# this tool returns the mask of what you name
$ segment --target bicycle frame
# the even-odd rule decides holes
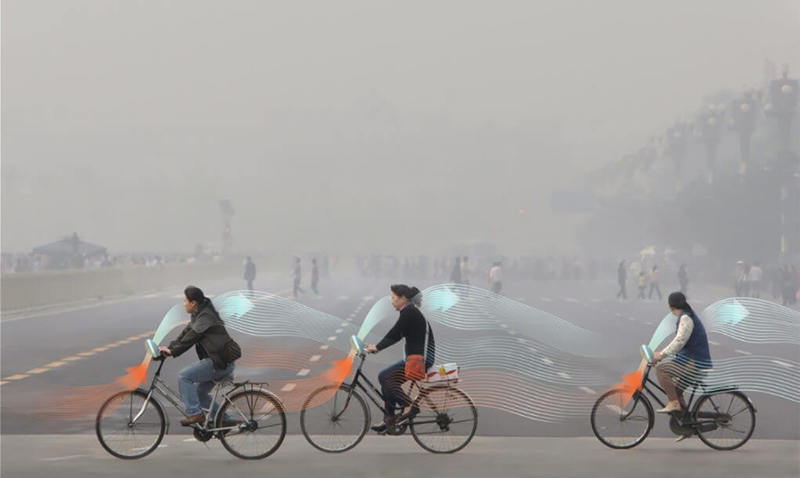
[[[164,381],[160,379],[160,374],[166,360],[165,358],[157,359],[160,363],[147,390],[147,396],[141,408],[131,421],[134,423],[139,419],[146,409],[147,405],[152,398],[154,400],[153,394],[158,394],[174,406],[184,417],[189,417],[186,413],[185,407],[179,395],[170,388]],[[214,405],[218,405],[213,418],[210,413],[206,415],[204,423],[200,426],[203,430],[211,432],[230,430],[238,428],[238,426],[214,428],[208,428],[209,424],[216,421],[217,414],[225,402],[230,402],[230,394],[234,391],[248,384],[250,382],[244,382],[234,386],[232,389],[226,392],[221,392],[224,381],[213,386],[214,395],[210,405],[209,411],[214,409]],[[247,419],[237,407],[234,407],[246,423]]]
[[[366,358],[366,354],[358,354],[360,362],[351,382],[347,385],[351,391],[357,388],[361,389],[374,404],[388,417],[394,414],[387,411],[384,405],[380,403],[378,399],[385,401],[385,398],[380,391],[366,376],[362,371],[363,366]],[[419,399],[423,390],[416,381],[412,381],[411,384],[412,389],[416,388],[421,393],[416,398],[412,400],[412,406],[416,406],[419,402]],[[341,412],[334,418],[338,419],[347,408],[351,397],[351,393],[349,393]],[[414,421],[418,424],[431,423],[436,423],[436,419],[430,421],[422,422]],[[358,379],[363,379],[370,388],[365,387]],[[435,410],[439,413],[435,404],[431,404],[431,408]]]

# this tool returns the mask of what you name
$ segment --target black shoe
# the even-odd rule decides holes
[[[416,407],[412,407],[408,412],[403,414],[398,418],[398,422],[400,422],[408,420],[413,418],[417,415],[419,414],[420,410]]]
[[[225,418],[223,418],[221,422],[220,427],[226,428],[231,427],[235,427],[239,426],[242,422],[237,420]]]

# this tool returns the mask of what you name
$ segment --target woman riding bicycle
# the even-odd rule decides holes
[[[179,389],[187,418],[180,421],[182,425],[187,426],[204,422],[203,408],[208,408],[211,402],[210,392],[215,382],[233,378],[234,361],[241,356],[240,348],[228,334],[223,322],[209,298],[205,297],[201,289],[189,285],[184,292],[184,304],[186,312],[190,314],[190,321],[178,337],[167,346],[162,346],[158,348],[163,355],[177,357],[194,345],[200,361],[181,370],[179,374]],[[212,416],[216,410],[211,410]]]
[[[664,361],[656,366],[656,371],[659,381],[669,400],[666,406],[657,412],[666,413],[678,411],[684,408],[683,391],[693,384],[701,381],[706,371],[712,366],[706,331],[701,321],[688,303],[684,294],[680,292],[673,292],[668,299],[668,304],[673,315],[678,318],[676,337],[663,349],[654,356],[656,362]]]
[[[373,426],[373,430],[380,433],[387,430],[387,424],[408,419],[417,414],[420,410],[410,407],[411,400],[402,389],[402,385],[407,379],[422,380],[427,369],[434,364],[435,346],[433,334],[424,316],[417,307],[421,302],[421,294],[417,288],[399,284],[390,286],[392,306],[401,313],[394,326],[377,345],[369,345],[364,349],[369,353],[376,353],[387,348],[405,338],[405,359],[389,366],[380,373],[378,378],[385,401],[384,421]],[[405,407],[400,417],[395,416],[394,411],[399,406]]]

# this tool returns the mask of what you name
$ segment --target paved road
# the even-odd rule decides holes
[[[265,460],[252,462],[239,460],[228,454],[217,441],[208,442],[208,447],[179,435],[168,436],[162,446],[146,458],[135,461],[124,461],[113,458],[98,447],[92,435],[15,435],[4,437],[2,443],[2,475],[16,478],[54,476],[61,478],[171,476],[183,476],[190,471],[195,476],[272,476],[433,477],[482,478],[488,476],[519,477],[614,477],[618,478],[700,476],[707,478],[752,477],[775,477],[796,478],[800,472],[798,441],[753,440],[744,449],[734,452],[718,452],[705,447],[698,441],[687,441],[676,444],[670,439],[651,438],[633,450],[612,450],[604,447],[593,438],[542,438],[476,437],[467,448],[454,455],[434,455],[421,450],[410,437],[384,437],[368,436],[358,447],[344,454],[326,454],[312,449],[301,436],[289,436],[280,449]]]
[[[63,460],[36,461],[75,455],[90,455],[92,460],[65,458],[63,463],[70,471],[92,473],[98,463],[109,463],[92,435],[95,406],[68,420],[48,418],[57,413],[73,388],[109,383],[143,358],[143,338],[150,336],[166,310],[180,300],[180,289],[74,310],[8,318],[2,320],[2,365],[0,369],[0,390],[2,398],[3,471],[21,469],[25,460],[35,465],[30,470],[44,470]],[[403,449],[441,472],[476,472],[483,469],[469,463],[501,464],[512,477],[535,465],[537,471],[568,476],[623,460],[631,470],[640,470],[651,461],[665,465],[677,456],[681,463],[701,465],[715,456],[725,456],[734,471],[758,463],[774,467],[777,476],[796,476],[797,444],[800,437],[800,406],[765,394],[751,394],[759,411],[755,439],[789,439],[793,441],[754,440],[741,450],[730,454],[713,454],[696,439],[676,446],[657,438],[672,436],[661,416],[643,448],[628,454],[607,450],[592,439],[518,441],[507,437],[591,437],[587,414],[552,423],[527,420],[490,408],[480,408],[478,439],[463,452],[464,462],[438,461],[414,448],[413,443],[403,438],[395,442],[371,436],[355,453],[374,468],[385,459],[397,463],[398,475],[407,476]],[[507,296],[606,335],[616,334],[632,346],[629,353],[623,352],[618,360],[603,364],[603,378],[609,386],[638,363],[637,345],[647,341],[666,311],[665,301],[616,301],[613,282],[512,282],[505,287]],[[346,349],[347,333],[362,321],[374,301],[387,293],[389,280],[366,280],[357,277],[321,282],[321,296],[306,295],[300,298],[301,303],[343,319],[342,328],[331,343]],[[236,375],[267,379],[285,401],[299,401],[302,390],[291,385],[324,372],[331,361],[343,356],[333,347],[299,341],[270,339],[264,343],[267,349],[278,347],[297,351],[298,357],[273,369],[238,367]],[[717,334],[711,334],[713,356],[732,356],[740,351],[769,354],[800,362],[800,351],[790,346],[741,345]],[[177,425],[177,411],[169,410],[171,426],[167,448],[146,460],[169,468],[168,454],[186,446],[186,453],[203,452],[205,446],[184,441],[187,431]],[[289,414],[289,445],[269,461],[290,471],[292,462],[311,450],[299,436],[297,412]],[[351,461],[331,462],[328,456],[315,453],[313,463],[296,463],[301,467],[331,467],[357,475],[361,468]],[[726,295],[722,290],[699,287],[692,299],[697,310]],[[223,279],[202,285],[210,295],[241,288],[241,279]],[[164,372],[167,383],[175,383],[177,370],[194,360],[193,352],[169,362]],[[401,351],[393,350],[371,358],[365,370],[372,377]],[[289,296],[285,278],[261,278],[260,289]],[[24,443],[41,444],[37,457],[16,454],[13,450],[24,434]],[[584,400],[590,405],[600,388],[587,390]],[[575,465],[573,447],[588,451]],[[787,453],[784,461],[772,459],[775,449]],[[220,463],[231,463],[215,442]],[[389,327],[388,323],[377,326],[376,335]],[[405,443],[409,446],[395,450],[391,443]],[[725,470],[716,462],[708,471]],[[672,450],[682,450],[687,454],[675,455]],[[51,434],[75,434],[55,438]],[[433,283],[418,282],[421,288]],[[526,445],[534,458],[526,455]],[[795,475],[780,475],[794,470]],[[76,446],[83,451],[69,451]]]

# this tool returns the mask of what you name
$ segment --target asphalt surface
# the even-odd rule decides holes
[[[213,466],[240,462],[227,455],[215,440],[209,443],[210,449],[189,439],[187,430],[177,425],[178,413],[169,406],[170,428],[165,448],[128,468],[103,452],[92,433],[97,407],[108,393],[104,385],[112,382],[144,357],[144,338],[151,336],[164,313],[182,298],[180,289],[82,307],[3,317],[0,327],[2,346],[0,372],[2,470],[12,476],[41,476],[58,464],[67,476],[93,476],[111,463],[120,474],[170,469],[170,456],[202,456],[211,460],[190,466],[212,471]],[[603,390],[596,387],[585,392],[586,415],[547,423],[484,407],[479,409],[478,437],[454,459],[428,456],[407,437],[392,438],[369,436],[350,454],[359,460],[338,459],[312,450],[299,434],[298,413],[288,413],[288,441],[268,462],[278,470],[294,471],[330,469],[357,476],[391,463],[389,476],[421,476],[406,463],[410,456],[439,475],[482,476],[499,466],[507,476],[528,476],[533,469],[540,476],[582,476],[601,467],[623,462],[627,465],[616,472],[622,477],[676,463],[709,476],[735,471],[735,476],[755,476],[744,472],[752,465],[765,467],[759,476],[798,476],[800,431],[800,405],[765,394],[750,393],[758,411],[754,439],[737,452],[718,454],[694,439],[676,445],[659,437],[673,437],[661,416],[646,443],[627,453],[606,449],[592,437],[588,417],[590,405]],[[631,347],[615,361],[603,364],[603,378],[611,386],[624,373],[632,371],[639,362],[638,345],[647,341],[666,311],[665,301],[617,301],[613,282],[567,281],[507,281],[505,295],[591,330],[618,336]],[[359,325],[374,302],[387,293],[391,279],[336,278],[320,281],[320,297],[306,291],[299,302],[342,319],[342,332],[335,335],[328,348],[308,341],[267,339],[260,350],[279,348],[298,351],[296,357],[270,369],[237,366],[237,377],[270,381],[270,388],[286,402],[297,403],[306,391],[296,384],[327,371],[332,361],[343,357],[349,330]],[[795,347],[742,344],[712,333],[712,357],[731,356],[742,350],[800,361],[800,352]],[[728,291],[699,286],[690,299],[697,310],[727,295]],[[289,296],[290,279],[273,277],[256,281],[257,289]],[[165,364],[163,379],[175,385],[177,370],[195,360],[192,351]],[[201,285],[208,294],[218,294],[243,287],[241,279],[222,279]],[[365,370],[370,378],[401,353],[398,349],[370,358]],[[23,442],[36,448],[36,455],[16,453]],[[437,281],[414,281],[421,289]],[[379,324],[376,335],[392,324]],[[258,464],[238,464],[248,469]],[[373,418],[379,415],[373,406]]]

